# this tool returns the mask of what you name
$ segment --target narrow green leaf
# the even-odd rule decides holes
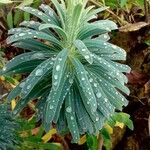
[[[89,21],[91,20],[91,16],[92,18],[95,14],[96,15],[101,12],[107,9],[109,7],[102,7],[100,8],[94,9],[90,11],[89,12],[86,17],[86,20]]]
[[[75,112],[74,103],[74,98],[73,89],[71,89],[66,98],[65,103],[65,112],[66,110],[65,114],[67,119],[68,126],[70,130],[72,137],[73,138],[72,141],[73,142],[77,143],[78,142],[80,138],[78,126],[76,120]]]
[[[13,16],[12,11],[10,11],[7,16],[7,24],[9,28],[9,29],[13,28]]]
[[[24,12],[24,19],[25,21],[29,21],[30,19],[30,13],[26,12]]]
[[[56,123],[57,123],[60,113],[61,108],[66,97],[66,96],[68,93],[72,84],[73,84],[74,76],[73,76],[69,74],[66,76],[68,76],[65,82],[64,87],[62,90],[61,97],[60,95],[60,100],[58,104],[55,116],[53,122]]]
[[[16,10],[14,14],[14,25],[17,26],[18,26],[23,17],[23,15],[21,11],[20,10]]]
[[[60,100],[61,93],[64,87],[65,82],[67,77],[67,75],[66,70],[63,74],[63,76],[61,78],[60,84],[61,83],[57,90],[57,91],[52,88],[46,101],[45,105],[45,109],[44,122],[44,127],[46,131],[50,131],[49,130],[51,126],[51,124],[54,118],[57,108],[58,104]]]
[[[34,15],[39,18],[46,23],[51,23],[51,19],[48,17],[50,16],[48,16],[41,11],[38,10],[31,7],[20,7],[18,8],[26,12]]]
[[[94,135],[88,135],[86,136],[87,140],[87,145],[89,150],[96,150],[98,145],[98,141],[96,136]]]
[[[48,28],[52,28],[55,32],[56,30],[56,32],[60,37],[61,38],[65,40],[67,39],[67,36],[64,30],[61,28],[55,25],[51,24],[42,24],[39,26],[39,30],[42,30]]]
[[[54,5],[60,18],[63,30],[64,28],[65,30],[65,13],[63,9],[60,4],[59,4],[57,0],[52,0],[52,2]]]
[[[92,88],[87,75],[87,72],[84,68],[84,67],[78,59],[73,59],[73,61],[72,62],[75,68],[76,74],[76,76],[81,87],[87,99],[87,104],[88,102],[91,108],[91,111],[94,112],[95,112],[97,108],[97,104],[95,96]]]
[[[44,53],[29,52],[28,53],[22,54],[18,56],[17,56],[8,62],[4,68],[3,69],[3,74],[5,74],[10,71],[11,71],[15,68],[20,65],[28,62],[34,60],[44,60],[45,58],[45,57]]]
[[[76,114],[79,121],[79,123],[81,126],[83,131],[86,132],[90,133],[91,135],[94,131],[93,122],[90,117],[84,106],[83,101],[82,103],[82,99],[80,95],[78,90],[76,89],[78,88],[74,89],[75,95],[76,93],[75,100],[75,104]]]
[[[72,20],[72,24],[74,27],[78,27],[80,22],[82,12],[83,8],[83,5],[79,3],[80,4],[78,4],[74,7]]]
[[[66,62],[68,55],[68,50],[66,49],[64,49],[57,55],[53,69],[52,81],[54,90],[57,90],[61,83],[62,82],[60,82],[64,72],[66,66]]]
[[[93,63],[93,60],[92,55],[85,45],[81,40],[76,40],[74,43],[78,50],[81,55],[91,64]]]
[[[17,8],[22,7],[29,5],[33,3],[33,0],[24,0],[21,2],[22,3],[18,5]]]
[[[126,4],[128,0],[120,0],[120,5],[122,9]]]
[[[36,31],[31,29],[26,29],[20,33],[20,31],[17,33],[8,37],[7,40],[7,42],[8,44],[22,40],[27,39],[37,38],[49,41],[53,44],[59,46],[57,47],[61,47],[60,45],[60,41],[59,41],[54,37],[47,34],[43,32]]]
[[[47,5],[41,4],[40,7],[46,14],[48,16],[49,16],[53,24],[54,24],[60,27],[61,25],[60,24],[60,20],[59,20],[57,15],[53,9],[49,6]]]
[[[46,76],[52,72],[52,68],[54,63],[53,58],[50,58],[46,60],[36,67],[27,78],[27,82],[26,80],[25,85],[22,89],[21,93],[21,97],[24,98],[29,94],[34,87],[35,86],[37,85],[40,80],[41,80]]]

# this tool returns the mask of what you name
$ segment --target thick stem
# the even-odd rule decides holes
[[[97,150],[102,150],[103,144],[103,139],[101,135],[102,134],[99,134],[98,141],[98,143]]]

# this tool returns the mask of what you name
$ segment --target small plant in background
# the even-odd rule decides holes
[[[5,150],[9,150],[7,149],[13,150],[13,149],[15,150],[15,146],[13,146],[19,144],[19,137],[17,133],[17,129],[19,125],[18,125],[14,119],[13,120],[12,114],[9,110],[8,106],[4,104],[0,104],[0,149]]]
[[[133,26],[129,27],[127,26],[126,28],[132,27],[132,29],[126,29],[127,31],[125,32],[132,30],[133,32],[134,28],[140,28],[145,26],[149,24],[146,24],[148,15],[148,13],[146,9],[146,7],[149,7],[149,2],[145,0],[88,0],[93,3],[97,6],[99,7],[102,6],[108,6],[109,8],[103,16],[105,17],[103,18],[108,18],[115,20],[120,26],[129,25],[130,25],[134,24]],[[140,21],[136,19],[142,18],[139,20],[143,20],[139,22]],[[137,23],[138,22],[138,24],[135,24],[133,23]],[[145,23],[144,21],[144,17],[145,19]],[[145,14],[145,17],[144,16]]]
[[[20,95],[20,99],[15,107],[14,114],[18,114],[27,104],[31,100],[38,99],[36,106],[38,119],[41,120],[46,131],[49,131],[55,122],[57,130],[61,133],[68,128],[72,135],[72,142],[78,142],[81,135],[85,133],[92,134],[97,134],[116,109],[121,111],[123,106],[127,106],[128,102],[124,96],[118,91],[129,94],[129,90],[125,85],[127,82],[127,77],[121,72],[130,72],[130,68],[126,65],[115,62],[117,61],[126,59],[126,52],[119,47],[108,42],[109,38],[108,32],[117,29],[117,25],[113,22],[109,20],[101,20],[90,23],[91,20],[96,19],[96,15],[108,7],[104,7],[96,9],[92,6],[86,7],[87,1],[78,0],[62,1],[59,4],[57,0],[52,0],[53,3],[57,11],[57,14],[47,5],[42,4],[39,10],[29,7],[21,7],[20,9],[28,13],[30,13],[38,17],[43,22],[25,21],[20,24],[20,27],[9,30],[8,34],[10,35],[7,40],[8,44],[31,51],[20,55],[11,60],[1,71],[0,74],[10,75],[24,73],[29,73],[29,76],[20,83],[8,96],[8,102]]]
[[[120,112],[118,113],[115,112],[108,120],[104,126],[100,131],[100,135],[98,136],[91,135],[87,135],[87,145],[90,150],[101,150],[103,145],[105,146],[106,150],[110,150],[111,148],[111,144],[112,140],[111,136],[113,132],[113,130],[115,126],[119,126],[120,128],[124,128],[125,124],[129,129],[133,130],[133,123],[131,119],[130,121],[130,115],[129,115],[125,113]]]
[[[40,126],[36,134],[36,136],[35,137],[32,133],[35,127],[35,119],[33,119],[30,121],[29,121],[22,119],[16,118],[14,119],[12,114],[10,110],[6,104],[0,104],[0,145],[0,149],[3,150],[27,150],[39,149],[43,150],[45,149],[50,150],[54,149],[55,150],[61,150],[61,147],[59,143],[44,143],[42,140],[42,136],[44,135],[44,131]]]
[[[21,141],[19,144],[18,148],[15,149],[20,150],[34,150],[32,149],[37,150],[46,150],[44,149],[49,150],[62,150],[61,145],[60,143],[53,143],[55,142],[48,143],[47,141],[43,141],[48,139],[44,138],[46,139],[42,138],[48,135],[43,135],[45,134],[44,130],[41,126],[37,127],[36,126],[35,118],[34,118],[30,120],[20,119],[18,119],[19,124],[21,128],[20,127],[20,131],[18,131],[20,137],[20,141]]]
[[[41,3],[41,1],[39,0],[28,0],[18,1],[4,0],[0,0],[0,19],[1,17],[0,26],[4,29],[10,29],[18,26],[21,21],[22,23],[22,20],[30,20],[30,14],[25,12],[23,12],[15,8],[17,8],[23,6],[32,5],[32,7],[36,7],[40,5]]]

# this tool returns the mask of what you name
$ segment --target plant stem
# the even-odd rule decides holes
[[[144,0],[144,6],[145,12],[146,22],[149,23],[150,22],[149,17],[150,17],[149,14],[149,4],[147,0]]]
[[[103,139],[101,135],[102,134],[99,134],[98,141],[98,143],[97,150],[102,150],[103,144]]]

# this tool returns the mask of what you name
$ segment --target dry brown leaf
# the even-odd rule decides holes
[[[119,31],[122,32],[131,32],[139,30],[144,27],[150,25],[148,23],[144,22],[140,22],[136,23],[130,24],[132,23],[130,23],[126,25],[119,28]]]
[[[38,127],[33,129],[32,129],[31,133],[32,131],[32,135],[37,135],[39,131],[40,127]]]
[[[128,83],[133,84],[139,84],[139,85],[144,83],[147,79],[145,74],[137,71],[135,70],[133,70],[130,72],[131,73],[126,75],[128,79]]]
[[[145,89],[145,94],[150,94],[150,80],[144,85]]]

